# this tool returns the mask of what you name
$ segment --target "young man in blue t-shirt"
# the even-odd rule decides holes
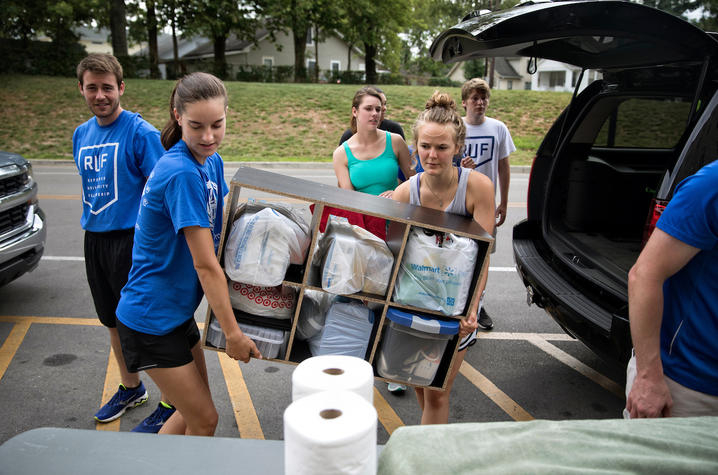
[[[119,101],[125,90],[122,67],[114,56],[105,54],[91,54],[81,61],[77,68],[78,88],[94,116],[76,129],[73,135],[73,154],[82,182],[82,210],[81,225],[85,231],[84,250],[88,282],[99,319],[109,329],[111,346],[120,371],[121,383],[117,393],[94,415],[97,422],[109,422],[118,418],[130,407],[135,407],[147,401],[148,395],[137,373],[130,373],[125,364],[116,327],[116,310],[122,288],[125,284],[132,264],[133,235],[143,187],[155,164],[164,152],[157,129],[147,122],[138,114],[123,110]],[[175,409],[168,403],[160,401],[156,411],[133,430],[144,432],[156,432]]]
[[[661,417],[718,416],[718,159],[679,184],[672,199],[660,217],[654,232],[629,273],[629,316],[635,356],[631,358],[627,372],[627,401],[624,416],[632,418]]]

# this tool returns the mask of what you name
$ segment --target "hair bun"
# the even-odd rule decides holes
[[[425,107],[428,110],[437,107],[449,110],[456,110],[456,104],[452,97],[448,93],[444,93],[437,90],[432,94],[431,98],[427,100]]]

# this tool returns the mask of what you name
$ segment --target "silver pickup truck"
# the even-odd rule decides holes
[[[31,164],[20,155],[6,152],[0,151],[0,287],[36,268],[43,254],[46,236],[45,216],[38,203],[37,196],[37,184],[33,178]]]

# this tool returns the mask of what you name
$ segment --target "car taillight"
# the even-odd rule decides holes
[[[534,155],[529,175],[527,190],[526,206],[527,208],[527,219],[530,219],[531,217],[529,214],[529,199],[531,195],[531,178],[534,165],[538,155]]]
[[[657,222],[665,208],[668,203],[668,200],[659,200],[655,198],[651,200],[651,206],[650,211],[645,224],[644,229],[642,241],[642,247],[644,247],[654,230]]]

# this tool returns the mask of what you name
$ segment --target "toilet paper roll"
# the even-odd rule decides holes
[[[324,355],[309,358],[301,362],[295,369],[292,375],[292,400],[294,401],[311,394],[322,391],[331,390],[347,390],[355,393],[362,397],[371,404],[373,404],[374,375],[371,365],[363,359],[344,355]]]
[[[377,414],[374,406],[357,394],[349,391],[325,391],[309,395],[291,403],[284,413],[284,449],[285,475],[298,475],[351,474],[372,475],[376,473],[377,465],[376,451],[377,429]]]

